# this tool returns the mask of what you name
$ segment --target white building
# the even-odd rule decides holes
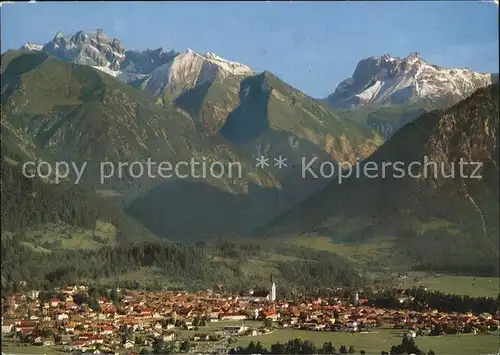
[[[228,326],[224,327],[224,330],[232,334],[240,334],[244,332],[249,328],[243,325],[239,326],[237,325],[235,326]]]
[[[233,320],[235,321],[240,320],[244,320],[248,318],[249,317],[245,314],[222,314],[221,313],[220,320]]]
[[[359,293],[357,292],[355,292],[353,296],[353,305],[355,306],[359,305]]]
[[[33,290],[29,291],[27,295],[32,299],[34,299],[34,300],[38,298],[40,293],[40,291],[36,290]]]
[[[240,299],[246,301],[251,302],[264,302],[269,301],[273,302],[277,299],[276,292],[276,286],[274,282],[273,281],[271,288],[271,292],[270,292],[266,290],[262,290],[258,291],[250,290],[249,295],[243,297]]]
[[[351,321],[353,322],[348,322],[347,325],[348,331],[353,332],[357,332],[358,330],[358,323],[355,321]]]

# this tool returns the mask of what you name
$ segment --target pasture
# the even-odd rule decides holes
[[[365,350],[367,354],[372,354],[379,355],[382,350],[390,351],[391,346],[400,344],[402,339],[401,336],[401,330],[387,329],[380,328],[364,333],[327,332],[321,331],[313,331],[289,329],[279,329],[270,334],[263,335],[252,337],[244,337],[240,338],[235,346],[246,346],[251,341],[255,342],[259,341],[267,347],[278,342],[283,343],[293,339],[298,338],[311,341],[319,346],[326,342],[332,342],[337,351],[342,344],[347,346],[353,345],[357,354],[361,350]],[[432,349],[437,355],[473,355],[498,353],[499,347],[499,339],[498,335],[458,335],[456,336],[420,337],[415,338],[415,342],[419,348],[426,352]]]

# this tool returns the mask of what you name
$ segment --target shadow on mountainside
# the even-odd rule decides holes
[[[331,181],[320,174],[319,164],[326,161],[333,162],[332,157],[311,142],[294,137],[294,143],[300,148],[295,148],[290,145],[290,133],[270,130],[260,136],[237,146],[241,150],[252,156],[262,156],[270,158],[266,170],[278,178],[281,188],[262,187],[256,184],[248,185],[248,194],[234,194],[211,185],[205,180],[170,180],[158,184],[143,197],[135,200],[129,205],[128,213],[140,221],[155,234],[161,237],[183,242],[203,240],[212,237],[236,234],[246,236],[262,237],[266,235],[256,231],[257,227],[265,225],[307,199]],[[303,176],[303,156],[308,163],[316,156],[315,163],[311,165],[312,171],[316,173],[316,177],[308,173]],[[281,169],[275,166],[275,158],[280,156],[287,157],[286,166]]]
[[[161,184],[152,189],[147,195],[134,201],[128,208],[127,212],[142,223],[149,229],[158,236],[181,242],[193,242],[213,237],[234,234],[245,235],[258,224],[271,219],[287,207],[280,190],[253,185],[249,186],[248,194],[235,194],[225,191],[201,181],[178,180]]]

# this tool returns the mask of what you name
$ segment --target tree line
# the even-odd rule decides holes
[[[234,348],[229,351],[230,355],[249,354],[353,354],[358,352],[352,344],[348,347],[345,345],[341,345],[338,349],[330,342],[326,342],[321,346],[316,346],[312,341],[296,338],[285,343],[276,343],[267,348],[258,341],[256,342],[252,341],[245,347],[241,347]],[[405,336],[402,340],[401,344],[397,345],[391,347],[390,352],[381,351],[381,355],[389,355],[412,354],[425,355],[425,352],[418,348],[413,339]],[[362,349],[358,351],[361,355],[366,354],[365,350]],[[431,350],[426,355],[435,355],[435,351]]]
[[[394,291],[389,291],[379,296],[374,298],[370,301],[371,305],[378,307],[396,309],[406,309],[419,312],[428,309],[437,309],[438,311],[450,313],[455,312],[463,313],[470,312],[477,314],[486,313],[493,314],[499,310],[500,302],[500,293],[497,298],[487,297],[473,297],[466,295],[447,294],[439,291],[427,291],[422,288],[415,288],[406,290],[406,294],[411,298],[401,303],[398,299]]]
[[[91,189],[81,185],[44,183],[39,178],[28,178],[23,175],[20,167],[8,162],[2,157],[0,175],[2,187],[1,212],[2,231],[15,232],[22,229],[42,224],[63,222],[70,225],[92,230],[96,228],[96,221],[100,219],[119,227],[119,241],[151,240],[157,238],[132,218],[124,213],[121,206],[100,196]],[[14,160],[23,161],[20,156],[13,154]]]
[[[105,246],[99,249],[56,249],[49,252],[38,252],[15,237],[4,236],[2,240],[2,288],[7,292],[16,290],[22,280],[32,288],[48,289],[57,286],[71,285],[79,283],[95,283],[99,280],[105,279],[118,280],[120,276],[146,268],[153,268],[160,271],[165,278],[172,282],[185,285],[187,289],[198,289],[209,288],[218,283],[223,283],[226,289],[240,290],[259,280],[268,288],[269,279],[245,274],[243,270],[246,258],[250,257],[266,258],[269,254],[258,245],[231,243],[220,241],[198,245],[177,244],[161,242],[121,243],[116,246]],[[298,254],[308,258],[295,261],[278,261],[274,264],[276,269],[275,279],[280,282],[280,290],[287,285],[303,292],[311,291],[322,285],[350,286],[364,283],[352,264],[341,257],[326,253],[299,250]],[[136,288],[142,288],[149,280],[139,279],[125,285],[116,280],[117,286]],[[217,255],[233,255],[231,260],[219,261]],[[158,284],[156,288],[161,290],[162,285]],[[231,261],[231,267],[226,266]],[[221,250],[221,243],[225,245]]]

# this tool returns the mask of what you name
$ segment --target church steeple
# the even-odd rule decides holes
[[[276,299],[276,285],[274,281],[273,280],[273,275],[271,272],[270,277],[271,287],[271,291],[270,298],[271,302],[274,302]]]
[[[274,282],[273,281],[271,288],[271,295],[270,299],[273,303],[276,299],[276,286]]]

